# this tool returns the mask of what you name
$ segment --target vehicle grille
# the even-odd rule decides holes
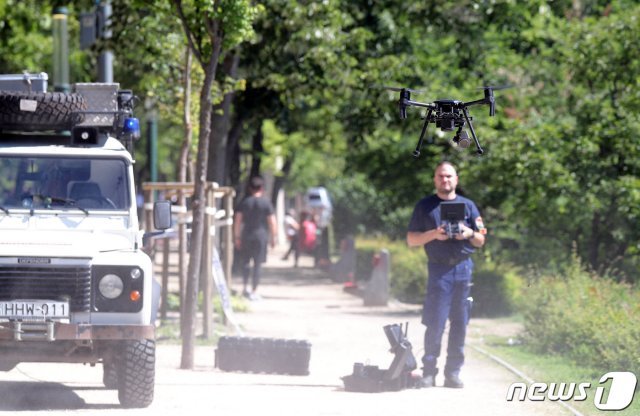
[[[0,264],[0,300],[30,299],[39,300],[57,300],[68,299],[71,312],[89,312],[91,304],[91,270],[90,265],[74,265],[30,266]]]

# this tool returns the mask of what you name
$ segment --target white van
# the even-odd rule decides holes
[[[332,217],[332,204],[327,190],[323,187],[313,187],[308,189],[305,198],[305,205],[306,209],[314,214],[318,224],[317,224],[319,228],[325,228],[330,224]]]

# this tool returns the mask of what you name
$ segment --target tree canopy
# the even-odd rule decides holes
[[[568,258],[573,249],[595,269],[620,270],[618,275],[634,281],[639,260],[640,182],[638,176],[640,113],[640,41],[638,37],[640,6],[633,0],[427,1],[364,0],[342,1],[265,0],[252,10],[234,8],[235,2],[184,2],[191,17],[191,48],[205,55],[211,46],[203,36],[208,26],[196,18],[200,12],[216,13],[228,27],[212,90],[213,120],[215,165],[221,172],[219,180],[241,190],[244,179],[252,172],[270,170],[287,190],[300,191],[311,185],[327,185],[335,201],[337,238],[350,232],[382,233],[402,239],[413,204],[432,189],[433,166],[444,158],[457,165],[462,191],[478,202],[490,232],[484,255],[494,260],[550,265]],[[175,161],[181,141],[182,74],[184,69],[184,27],[171,2],[113,1],[113,38],[107,43],[116,55],[116,76],[161,117],[162,172],[165,179],[175,179]],[[421,130],[421,112],[412,107],[408,120],[400,121],[396,106],[397,94],[384,90],[382,86],[404,86],[424,91],[414,96],[421,101],[449,98],[467,101],[481,97],[483,85],[509,85],[513,88],[496,92],[497,116],[490,119],[484,106],[471,109],[475,129],[487,152],[481,157],[451,145],[449,136],[431,127],[420,159],[410,156]],[[0,72],[45,71],[51,66],[51,21],[46,12],[59,2],[0,0]],[[87,53],[77,50],[78,20],[71,24],[71,81],[90,81],[99,45]],[[93,2],[70,4],[70,22]],[[193,81],[203,86],[205,73],[194,64]],[[208,10],[218,3],[224,8]]]

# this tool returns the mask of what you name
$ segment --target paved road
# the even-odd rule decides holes
[[[552,402],[507,402],[505,398],[509,385],[518,378],[481,354],[469,349],[467,362],[462,374],[466,387],[459,390],[439,387],[423,390],[408,390],[372,394],[344,392],[340,377],[351,373],[353,362],[363,362],[387,368],[392,359],[382,327],[388,323],[409,322],[409,338],[413,345],[416,357],[420,357],[423,328],[419,322],[419,307],[394,303],[387,307],[364,307],[360,298],[343,292],[341,285],[332,282],[309,267],[311,259],[304,259],[300,269],[292,269],[275,255],[270,257],[261,291],[263,299],[250,304],[251,312],[237,315],[246,335],[307,340],[312,344],[309,376],[295,376],[220,372],[214,368],[214,351],[212,347],[198,347],[196,354],[196,368],[192,371],[179,370],[180,345],[160,345],[158,350],[156,398],[148,409],[125,410],[119,409],[116,392],[102,387],[100,367],[54,364],[21,364],[9,373],[0,373],[0,411],[42,414],[78,413],[119,415],[123,414],[184,415],[334,416],[373,415],[388,416],[417,415],[536,416],[569,414],[565,409]],[[470,328],[470,342],[480,342],[478,337],[489,323],[477,319]]]

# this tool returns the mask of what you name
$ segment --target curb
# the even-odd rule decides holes
[[[524,380],[531,385],[535,381],[523,372],[519,370],[504,360],[495,355],[490,353],[482,348],[469,344],[468,346],[480,353],[484,355],[508,370]],[[576,409],[570,405],[563,401],[556,402],[561,405],[571,412],[575,416],[585,416]]]

